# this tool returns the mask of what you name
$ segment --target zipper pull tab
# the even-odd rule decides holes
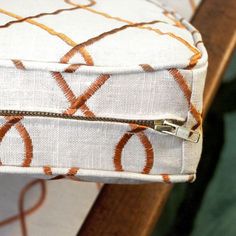
[[[200,138],[200,133],[196,131],[189,129],[183,126],[178,125],[170,122],[166,120],[162,120],[160,123],[160,120],[154,122],[154,128],[156,131],[178,137],[183,139],[197,144]]]

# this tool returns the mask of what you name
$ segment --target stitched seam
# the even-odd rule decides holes
[[[77,168],[73,166],[64,167],[50,166],[41,165],[43,166],[35,166],[25,167],[14,165],[1,165],[0,168],[0,173],[2,173],[1,170],[1,168],[9,168],[13,167],[14,168],[25,169],[29,170],[30,169],[38,169],[42,168],[41,172],[40,173],[44,174],[44,169],[46,166],[46,169],[62,169],[67,171],[66,174],[70,168]],[[76,167],[80,170],[77,174],[82,173],[80,172],[84,170],[95,171],[109,172],[120,173],[114,170],[93,169],[89,169]],[[162,174],[147,174],[149,175],[142,173],[139,172],[123,171],[123,173],[138,174],[144,176],[162,176]],[[170,176],[187,176],[192,175],[197,173],[195,172],[192,173],[184,174],[175,173],[177,174],[167,174]],[[55,172],[55,170],[53,173],[54,176]],[[25,172],[28,173],[28,172],[29,171]]]

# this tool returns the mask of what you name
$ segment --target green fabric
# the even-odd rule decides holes
[[[236,112],[225,116],[226,130],[226,143],[217,169],[214,177],[208,188],[203,201],[202,206],[197,217],[192,235],[193,236],[213,236],[236,236],[236,170],[236,126]]]

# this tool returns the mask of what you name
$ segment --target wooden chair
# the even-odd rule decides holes
[[[171,191],[173,185],[163,184],[134,185],[105,185],[91,210],[78,234],[81,236],[88,236],[92,235],[101,236],[113,235],[130,236],[146,236],[151,234],[161,214],[162,210]],[[209,54],[209,67],[204,96],[204,117],[209,109],[221,82],[222,78],[235,47],[236,39],[236,4],[235,0],[229,0],[225,1],[219,0],[203,0],[191,23],[201,32]]]

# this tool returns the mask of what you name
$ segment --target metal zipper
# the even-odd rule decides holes
[[[155,126],[154,127],[155,130],[160,132],[163,133],[178,137],[179,138],[195,143],[199,143],[198,142],[200,138],[200,134],[199,132],[188,128],[183,125],[180,125],[172,122],[172,120],[158,120],[154,121]]]
[[[90,117],[76,116],[67,114],[63,114],[51,112],[31,111],[8,110],[0,110],[0,116],[22,116],[41,117],[58,118],[74,120],[89,121],[114,122],[118,123],[135,124],[145,126],[153,129],[158,132],[174,136],[191,142],[196,143],[200,140],[200,133],[196,131],[190,129],[184,126],[184,122],[182,121],[171,119],[148,120],[141,120],[121,119],[117,118],[97,117]]]

